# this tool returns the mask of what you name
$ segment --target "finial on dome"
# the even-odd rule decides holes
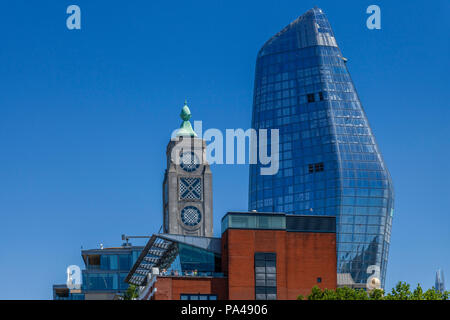
[[[197,137],[197,135],[193,130],[190,122],[189,121],[191,117],[191,113],[189,108],[187,104],[187,99],[185,99],[184,105],[181,112],[180,116],[183,121],[177,133],[177,136],[186,136]]]

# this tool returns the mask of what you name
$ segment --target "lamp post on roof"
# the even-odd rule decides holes
[[[131,246],[131,243],[129,243],[129,239],[132,238],[151,238],[151,236],[132,236],[124,234],[122,234],[122,240],[127,242],[122,245],[125,246]]]

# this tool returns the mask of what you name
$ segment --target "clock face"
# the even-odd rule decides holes
[[[194,152],[185,152],[180,155],[180,164],[181,168],[187,172],[192,172],[196,170],[199,166],[200,162],[197,156]]]
[[[201,220],[201,214],[200,210],[193,206],[185,206],[181,211],[181,219],[184,224],[192,227],[198,225]]]

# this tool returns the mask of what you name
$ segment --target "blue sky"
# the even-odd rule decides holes
[[[65,268],[72,263],[82,265],[80,248],[121,245],[121,234],[145,235],[158,231],[161,224],[161,187],[165,164],[165,148],[173,129],[180,125],[179,112],[187,96],[194,120],[203,120],[203,128],[246,128],[250,127],[254,68],[257,52],[266,40],[308,9],[317,5],[327,14],[343,54],[349,59],[348,66],[363,105],[393,179],[396,195],[396,203],[386,284],[388,289],[400,280],[429,287],[434,286],[434,273],[439,266],[450,276],[450,182],[449,43],[449,1],[370,1],[176,1],[137,1],[123,2],[74,0],[70,1],[17,1],[2,5],[0,18],[0,248],[0,299],[51,299],[51,284],[65,282]],[[244,165],[215,165],[213,171],[215,234],[220,234],[220,219],[226,211],[247,209],[248,168]],[[80,5],[82,13],[82,30],[70,32],[66,27],[66,8],[71,4]],[[382,30],[368,30],[365,25],[367,7],[372,4],[380,5],[382,16]]]

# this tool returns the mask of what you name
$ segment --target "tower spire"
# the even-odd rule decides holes
[[[180,116],[183,121],[177,133],[177,136],[186,136],[197,137],[197,135],[193,130],[190,122],[191,114],[190,110],[187,104],[187,99],[185,99],[184,105],[181,112]]]

